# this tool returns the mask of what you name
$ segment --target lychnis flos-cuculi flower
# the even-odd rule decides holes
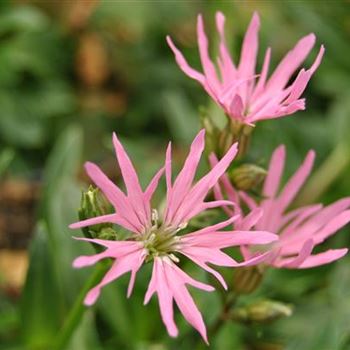
[[[199,82],[211,97],[224,111],[232,120],[245,124],[252,125],[261,120],[277,118],[292,114],[299,110],[305,110],[305,99],[301,97],[310,79],[320,64],[324,53],[324,49],[322,45],[312,66],[308,69],[301,68],[292,84],[287,85],[295,72],[307,57],[315,43],[315,34],[310,34],[300,39],[293,49],[288,52],[272,74],[268,78],[271,53],[271,48],[267,48],[261,71],[257,74],[256,69],[259,42],[258,37],[260,22],[258,14],[254,14],[246,33],[243,42],[239,64],[235,66],[226,44],[224,30],[225,16],[220,12],[216,12],[216,24],[219,35],[219,53],[217,60],[219,74],[218,76],[216,67],[209,55],[208,40],[204,30],[202,15],[198,15],[197,30],[198,44],[203,73],[199,72],[191,67],[168,35],[167,39],[168,43],[175,55],[175,59],[183,72],[191,78]]]
[[[225,197],[241,205],[232,209],[226,206],[225,210],[229,216],[236,215],[240,217],[233,225],[235,229],[244,230],[245,227],[253,227],[257,230],[265,230],[279,234],[279,240],[271,244],[265,252],[269,252],[270,256],[263,263],[278,268],[310,268],[330,263],[343,257],[347,252],[348,248],[330,249],[323,252],[312,254],[315,246],[320,244],[350,222],[350,197],[344,198],[326,206],[315,204],[289,210],[290,206],[311,172],[315,156],[314,151],[309,151],[303,163],[281,190],[280,185],[285,163],[286,156],[285,147],[281,144],[272,155],[262,191],[262,200],[258,202],[244,191],[237,191],[231,183],[227,175],[223,175],[220,181],[220,186],[216,184],[214,190],[216,199],[221,201]],[[252,259],[257,253],[260,248],[249,245],[241,248],[244,259]],[[248,207],[250,211],[246,216],[240,208],[244,206]],[[262,212],[262,216],[258,220],[254,219],[256,211]],[[210,160],[213,166],[218,163],[213,155]]]
[[[116,155],[127,192],[126,194],[103,173],[97,165],[88,162],[84,167],[92,180],[101,190],[114,208],[114,213],[87,219],[71,225],[73,229],[104,223],[112,223],[128,230],[130,234],[127,240],[119,241],[94,238],[76,238],[102,246],[106,250],[91,256],[80,256],[73,263],[74,267],[78,268],[92,265],[103,259],[109,258],[114,259],[112,266],[100,282],[89,291],[85,299],[85,305],[93,305],[99,296],[102,288],[126,273],[131,273],[127,296],[131,294],[137,273],[143,264],[150,261],[153,263],[153,273],[145,297],[145,304],[149,301],[153,294],[157,293],[162,319],[170,336],[177,336],[178,331],[173,317],[173,300],[185,318],[201,335],[208,343],[205,325],[201,314],[187,289],[186,284],[207,291],[213,291],[213,287],[192,278],[178,266],[179,259],[184,256],[203,269],[215,276],[226,289],[226,284],[222,276],[208,264],[231,267],[246,266],[262,262],[269,254],[264,252],[242,262],[238,262],[221,250],[228,247],[246,245],[261,245],[268,244],[276,240],[277,236],[265,231],[253,231],[248,223],[243,230],[222,230],[239,218],[234,216],[223,222],[184,234],[184,230],[191,219],[211,208],[236,205],[230,201],[222,200],[205,202],[205,198],[231,163],[237,152],[237,144],[232,145],[228,151],[206,175],[196,182],[194,180],[197,168],[204,149],[204,129],[195,138],[182,169],[174,181],[172,179],[171,143],[167,148],[165,165],[154,177],[145,190],[141,188],[137,174],[126,152],[115,134],[113,138]],[[164,172],[167,186],[166,203],[164,211],[160,212],[153,208],[151,202],[152,197]],[[261,211],[255,211],[256,221],[261,215]]]

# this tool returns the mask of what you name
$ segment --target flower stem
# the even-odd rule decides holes
[[[76,299],[73,306],[70,311],[66,319],[62,328],[58,334],[54,345],[53,350],[64,350],[75,331],[81,320],[86,309],[86,306],[84,306],[83,301],[89,289],[97,283],[101,279],[105,272],[107,266],[106,262],[102,262],[97,265],[94,271],[81,290]]]
[[[219,316],[216,321],[212,324],[208,331],[209,337],[209,339],[212,339],[217,333],[225,322],[230,319],[231,312],[230,314],[230,312],[232,308],[235,304],[237,300],[238,296],[238,294],[234,292],[230,292],[225,299],[222,310]]]

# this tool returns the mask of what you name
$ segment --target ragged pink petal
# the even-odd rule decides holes
[[[198,15],[197,22],[197,34],[200,57],[202,65],[205,75],[207,81],[213,92],[217,95],[220,90],[220,82],[218,81],[216,69],[214,65],[209,56],[208,40],[204,30],[203,19],[201,15]]]
[[[105,215],[92,218],[80,221],[69,225],[69,228],[74,229],[91,226],[104,223],[111,223],[119,225],[127,229],[132,232],[136,233],[140,232],[138,230],[127,221],[123,218],[121,217],[117,214],[107,214],[109,215]]]
[[[190,190],[193,182],[200,159],[204,150],[205,136],[205,131],[203,128],[197,135],[192,143],[190,151],[187,157],[183,167],[176,179],[172,187],[171,193],[171,197],[168,199],[167,204],[166,212],[167,212],[166,222],[169,223],[173,218],[179,207],[182,203],[187,194]]]
[[[329,250],[325,252],[309,256],[298,268],[310,268],[323,265],[328,264],[339,259],[343,257],[348,253],[348,249],[346,248],[342,248],[344,249],[339,249]]]
[[[212,231],[205,233],[200,233],[196,232],[187,234],[181,238],[181,242],[195,246],[219,248],[220,249],[232,246],[248,245],[257,244],[268,244],[278,240],[278,236],[269,232],[263,231]]]
[[[182,205],[178,210],[174,219],[175,223],[186,222],[191,219],[191,213],[196,206],[200,206],[203,202],[207,194],[214,186],[220,177],[221,177],[237,154],[238,149],[237,142],[230,147],[230,148],[221,160],[203,177],[195,184],[185,198]]]
[[[297,268],[310,256],[314,246],[314,243],[312,239],[309,239],[305,242],[304,242],[296,257],[291,258],[281,259],[281,262],[276,264],[276,266],[287,268]]]
[[[285,161],[286,155],[285,146],[280,144],[273,153],[270,162],[266,178],[264,182],[263,191],[263,195],[268,198],[273,197],[276,195],[280,185],[281,178],[284,168]]]
[[[101,253],[90,256],[81,256],[75,259],[72,264],[74,268],[79,268],[93,265],[103,259],[112,257],[112,256],[108,250]]]
[[[243,218],[241,219],[239,227],[239,230],[247,231],[249,230],[257,224],[262,217],[263,215],[263,210],[260,208],[255,208],[248,214]]]
[[[117,158],[125,185],[127,190],[129,200],[136,214],[140,221],[143,226],[147,226],[150,220],[150,216],[146,209],[147,204],[144,202],[144,198],[142,189],[136,172],[134,167],[123,146],[120,142],[116,134],[113,132],[113,142]]]
[[[174,44],[170,36],[167,36],[166,39],[169,46],[173,52],[175,56],[175,58],[179,66],[184,72],[186,74],[192,78],[192,79],[196,80],[203,85],[205,85],[205,79],[204,75],[195,70],[189,66],[186,60],[182,54],[177,48]]]
[[[125,250],[130,251],[136,250],[141,246],[142,246],[140,242],[130,241],[116,241],[101,239],[96,238],[76,237],[72,237],[75,239],[80,241],[84,241],[99,245],[108,248],[112,249],[117,255],[119,251],[120,252],[124,252]]]
[[[235,203],[239,203],[239,196],[236,190],[232,185],[226,173],[223,173],[220,179],[220,182],[222,182],[224,189],[228,199]],[[212,168],[216,166],[218,162],[218,160],[215,154],[211,153],[209,157],[209,161]],[[220,200],[225,198],[221,194],[221,198],[220,196],[216,199]],[[219,186],[219,183],[216,183],[215,186]]]
[[[164,263],[165,272],[168,278],[168,280],[173,281],[174,285],[172,291],[174,299],[181,312],[187,321],[199,332],[206,343],[208,344],[206,329],[202,316],[186,287],[185,284],[190,284],[198,288],[198,282],[192,279],[177,267],[171,263]],[[213,288],[206,290],[210,291],[214,289]]]
[[[164,269],[163,262],[160,258],[155,258],[153,265],[153,269],[152,276],[145,298],[145,304],[147,304],[154,293],[157,292],[160,310],[161,315],[164,325],[165,325],[170,336],[175,337],[178,335],[178,330],[176,325],[174,321],[173,308],[173,297],[171,287],[168,283],[168,279]]]
[[[321,243],[336,232],[337,231],[346,225],[350,222],[350,210],[346,210],[336,216],[331,220],[319,231],[314,235],[315,239],[317,243]]]
[[[260,254],[255,253],[248,257],[246,257],[244,261],[240,263],[240,266],[253,266],[261,264],[272,264],[278,254],[275,253],[275,250],[271,250]]]
[[[164,172],[165,168],[163,167],[156,173],[147,187],[144,193],[144,199],[149,206],[149,204],[155,191],[158,186],[159,181],[162,176]]]
[[[195,245],[191,242],[193,244],[183,245],[179,252],[183,253],[189,257],[193,257],[201,261],[211,263],[220,266],[235,266],[236,261],[226,254],[220,251],[219,248],[213,247],[206,247],[204,244],[203,246]]]
[[[91,305],[95,303],[100,294],[102,287],[108,284],[117,279],[124,274],[128,272],[135,274],[140,268],[143,262],[145,257],[145,253],[143,248],[139,248],[139,249],[135,251],[117,258],[108,272],[106,273],[101,282],[91,289],[86,296],[84,303],[87,305]],[[134,276],[133,275],[131,281],[131,288],[134,280]],[[129,286],[128,294],[130,295],[131,289]]]
[[[255,12],[249,25],[243,41],[240,61],[238,69],[240,76],[249,76],[254,74],[257,55],[258,45],[258,34],[260,23],[259,15]]]
[[[193,210],[189,212],[188,216],[190,217],[194,217],[198,214],[207,210],[219,207],[227,208],[228,207],[234,208],[238,206],[233,202],[226,200],[217,200],[219,201],[205,202],[201,204],[203,205],[195,206]]]
[[[239,219],[239,215],[235,215],[237,216],[230,216],[230,218],[226,220],[213,225],[207,226],[201,229],[191,233],[187,234],[183,237],[200,236],[208,233],[210,234],[228,226],[234,222]]]
[[[227,289],[227,285],[224,279],[221,274],[206,264],[210,261],[206,259],[197,255],[192,253],[191,249],[183,249],[182,248],[181,253],[182,254],[191,260],[200,267],[214,276],[221,284],[226,291]],[[227,266],[232,266],[231,262],[229,265],[224,265]]]
[[[315,157],[315,151],[309,151],[304,161],[300,167],[296,172],[290,179],[279,196],[278,197],[277,202],[280,207],[282,211],[288,207],[305,182],[309,175],[312,169]]]
[[[313,220],[312,216],[314,215],[321,210],[322,210],[322,205],[319,204],[313,205],[302,208],[298,215],[296,215],[287,225],[284,223],[280,223],[283,228],[280,233],[281,240],[283,241],[287,241],[291,239],[298,230],[297,229],[309,219],[311,218]]]
[[[295,101],[301,96],[305,89],[309,81],[316,70],[319,66],[321,62],[325,50],[323,45],[322,45],[318,54],[313,64],[310,69],[306,70],[302,69],[299,73],[297,77],[292,86],[292,90],[289,97],[284,102],[284,104],[288,104],[293,102]]]
[[[253,97],[252,95],[252,99],[257,98],[259,95],[263,90],[264,89],[267,78],[269,67],[270,62],[271,58],[271,48],[269,47],[266,51],[264,60],[261,73],[259,78],[258,82],[255,87]]]
[[[174,300],[185,318],[202,336],[205,341],[208,342],[204,322],[200,313],[192,298],[186,288],[186,284],[189,284],[195,287],[209,291],[214,289],[210,286],[196,281],[186,274],[167,258],[161,258],[157,257],[154,261],[152,277],[145,299],[145,303],[147,303],[152,295],[156,292],[158,297],[162,319],[168,331],[171,336],[176,336],[178,332],[173,316],[173,300]]]
[[[326,224],[336,216],[340,214],[347,209],[350,208],[350,197],[346,197],[339,200],[325,207],[316,215],[315,215],[313,224],[317,223],[318,224],[317,228],[319,228]]]
[[[292,75],[296,70],[302,63],[306,58],[315,44],[316,38],[314,34],[312,33],[300,39],[293,49],[287,53],[287,54],[277,67],[268,82],[266,88],[269,93],[272,93],[281,89],[285,87],[289,80]]]
[[[225,22],[225,16],[220,12],[216,12],[216,23],[218,32],[220,36],[220,42],[219,47],[220,57],[219,59],[221,63],[220,68],[221,77],[223,82],[224,88],[236,77],[237,71],[235,66],[230,56],[225,40],[224,28]]]
[[[142,225],[130,203],[124,193],[103,173],[99,167],[92,163],[88,162],[85,164],[85,168],[89,176],[93,181],[102,191],[106,197],[114,207],[118,214],[126,220],[133,229],[133,230],[138,231],[141,229]]]
[[[242,46],[240,61],[238,68],[238,74],[240,78],[245,77],[253,76],[255,73],[255,69],[258,51],[258,35],[260,23],[259,15],[255,12],[249,25],[244,38]],[[251,84],[246,84],[240,88],[241,96],[243,103],[248,103],[248,96],[250,95],[252,86]]]

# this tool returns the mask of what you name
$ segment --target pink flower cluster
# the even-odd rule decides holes
[[[314,248],[347,224],[350,220],[350,198],[345,198],[325,207],[319,204],[288,210],[310,173],[314,159],[314,152],[310,151],[300,167],[280,191],[280,185],[285,162],[285,149],[283,145],[276,149],[272,156],[262,192],[262,199],[259,203],[247,193],[235,190],[226,173],[236,155],[239,145],[234,143],[219,161],[214,154],[210,156],[211,170],[204,176],[195,182],[195,176],[205,145],[205,131],[201,130],[195,138],[182,168],[176,178],[172,180],[172,156],[170,142],[166,151],[165,164],[155,175],[146,188],[142,190],[136,170],[115,133],[113,139],[116,156],[126,188],[126,193],[110,180],[97,165],[87,162],[85,168],[90,178],[103,193],[114,208],[114,213],[91,218],[69,225],[74,229],[110,222],[130,232],[126,240],[115,240],[80,238],[76,239],[93,243],[105,248],[102,252],[89,256],[79,256],[73,263],[74,267],[79,268],[93,265],[103,259],[112,259],[111,267],[99,283],[88,292],[85,299],[85,305],[94,305],[100,294],[102,288],[126,273],[131,273],[127,296],[131,295],[137,274],[143,265],[149,262],[153,264],[153,270],[144,301],[146,305],[153,295],[157,293],[161,317],[169,334],[174,337],[179,333],[174,320],[174,301],[188,323],[194,327],[208,344],[206,328],[201,314],[187,288],[191,286],[209,292],[215,290],[212,286],[194,279],[180,268],[180,259],[189,260],[215,277],[226,290],[227,286],[223,277],[212,265],[230,268],[260,264],[270,265],[279,268],[309,268],[329,263],[343,257],[347,252],[346,248],[311,254]],[[311,34],[301,39],[280,63],[273,74],[268,79],[268,71],[271,49],[267,50],[260,75],[255,74],[258,48],[259,17],[255,13],[244,38],[239,65],[235,66],[229,54],[224,37],[224,16],[217,12],[216,23],[220,38],[218,63],[220,77],[208,53],[208,42],[204,31],[202,17],[198,17],[198,43],[204,74],[192,69],[168,36],[167,40],[181,69],[190,77],[200,82],[209,95],[219,104],[230,117],[242,123],[251,124],[263,119],[279,118],[305,108],[305,101],[301,96],[312,75],[320,64],[324,51],[323,45],[310,69],[301,69],[292,83],[288,85],[290,78],[308,55],[315,42],[315,36]],[[191,220],[196,216],[219,206],[228,214],[227,220],[193,231],[191,227]],[[152,198],[163,176],[166,184],[165,208],[159,211],[152,203]],[[236,261],[222,249],[239,246],[243,257],[242,261]],[[211,189],[214,193],[215,200],[205,201]]]

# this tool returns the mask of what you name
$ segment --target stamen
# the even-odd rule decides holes
[[[152,220],[152,224],[156,226],[158,226],[158,222],[159,218],[158,211],[156,209],[152,209],[151,220]]]
[[[188,224],[188,222],[183,222],[185,223],[181,223],[178,227],[175,232],[177,233],[178,232],[186,228]]]
[[[153,243],[155,241],[156,237],[155,233],[152,233],[149,237],[147,241],[149,244]]]
[[[168,226],[161,222],[159,222],[159,218],[157,210],[152,209],[151,217],[152,223],[152,227],[147,229],[143,236],[140,237],[148,253],[148,261],[158,256],[164,257],[168,257],[169,261],[171,260],[177,263],[180,261],[174,254],[180,246],[179,242],[181,237],[177,236],[177,233],[187,227],[188,223],[186,222],[182,223],[176,227]]]
[[[180,261],[179,258],[178,258],[172,253],[168,255],[170,259],[177,263],[181,262]]]

